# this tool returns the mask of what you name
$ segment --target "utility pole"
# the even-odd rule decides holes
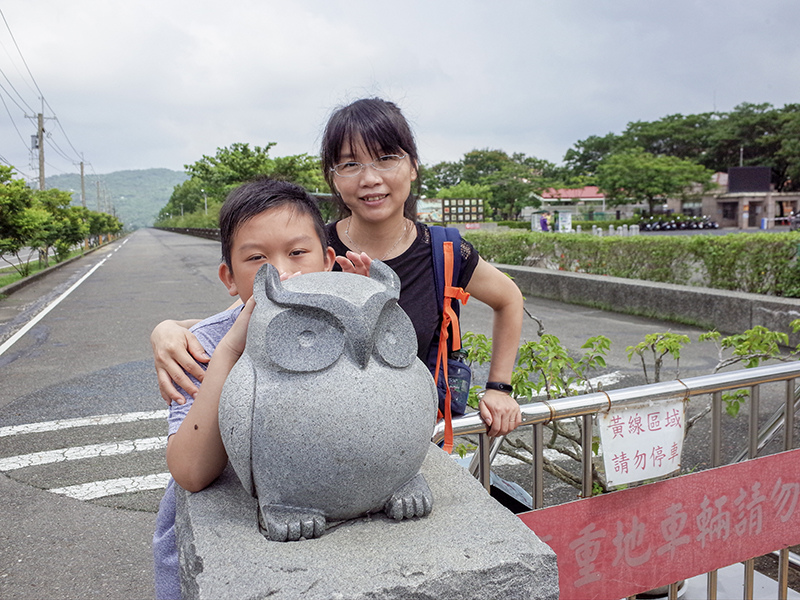
[[[100,189],[100,185],[99,178],[96,182],[97,192],[97,212],[101,212],[101,200]]]
[[[35,146],[38,151],[39,173],[39,189],[43,191],[45,188],[45,171],[44,148],[44,120],[45,118],[43,114],[44,110],[44,99],[42,96],[42,111],[36,115],[37,123],[37,135],[32,137],[35,141]],[[33,119],[33,116],[25,115],[28,118]]]
[[[44,118],[43,113],[38,113],[38,129],[37,133],[39,166],[39,189],[43,191],[45,188],[45,172],[44,149]]]
[[[81,187],[81,200],[83,208],[86,208],[85,184],[84,177],[84,163],[82,160],[80,163]]]

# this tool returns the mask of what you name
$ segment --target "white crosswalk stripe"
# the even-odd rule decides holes
[[[155,419],[167,419],[168,410],[162,410],[116,414],[111,414],[69,419],[32,423],[12,426],[0,427],[0,437],[4,437],[21,434],[36,433],[61,430],[78,427],[97,425],[106,425],[132,422]]]
[[[113,456],[127,454],[133,452],[166,448],[166,437],[155,437],[132,440],[128,440],[45,451],[9,457],[0,459],[0,471],[9,471],[31,466],[50,464],[59,462],[92,458],[103,456]]]
[[[169,479],[169,473],[165,472],[162,452],[167,446],[166,425],[167,409],[116,414],[107,414],[6,426],[0,427],[0,471],[21,482],[26,482],[54,493],[85,501],[95,500],[118,495],[164,489]],[[144,504],[154,510],[157,499],[146,499]],[[74,464],[78,466],[53,469],[47,465]],[[123,439],[86,444],[93,439],[106,441],[115,436]],[[115,462],[101,462],[109,457],[121,457]],[[69,445],[72,439],[81,440],[80,444]],[[118,477],[107,478],[112,474]]]
[[[82,484],[50,489],[47,491],[81,500],[89,500],[126,493],[165,488],[170,477],[169,473],[154,474],[135,477],[130,477],[91,482]]]

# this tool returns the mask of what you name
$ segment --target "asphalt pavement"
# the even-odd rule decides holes
[[[0,370],[0,496],[4,501],[0,517],[0,596],[5,598],[150,598],[153,594],[150,544],[157,507],[167,475],[164,458],[166,405],[158,394],[148,336],[154,325],[165,318],[203,317],[224,309],[232,301],[216,276],[220,250],[216,242],[146,228],[113,243],[0,300]],[[612,340],[606,368],[594,375],[604,379],[606,387],[627,387],[644,383],[641,366],[627,359],[626,347],[642,341],[647,334],[667,330],[688,335],[693,341],[682,351],[679,375],[685,377],[709,373],[719,360],[712,346],[696,342],[701,330],[665,322],[530,298],[525,307],[574,354],[590,336],[604,334]],[[491,335],[491,310],[474,301],[462,308],[462,329]],[[538,339],[539,322],[526,316],[522,340]],[[506,466],[508,476],[530,477],[527,467]],[[668,362],[663,378],[678,376],[675,362]],[[39,320],[13,344],[8,343],[39,315]],[[485,370],[476,369],[476,382],[486,378]],[[730,446],[738,445],[737,434],[731,437]]]

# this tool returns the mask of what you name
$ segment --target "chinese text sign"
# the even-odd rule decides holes
[[[612,409],[607,412],[598,414],[597,420],[607,481],[610,487],[657,478],[673,472],[679,469],[684,435],[684,402],[680,399],[655,405],[643,405]]]
[[[659,482],[521,514],[520,519],[557,553],[561,600],[588,600],[626,597],[800,543],[800,448],[736,464],[664,480]]]

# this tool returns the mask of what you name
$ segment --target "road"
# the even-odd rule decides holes
[[[220,250],[216,242],[146,228],[100,249],[0,301],[0,472],[0,494],[4,504],[0,519],[0,598],[151,598],[153,594],[150,545],[156,509],[165,483],[165,404],[157,391],[148,336],[154,325],[164,318],[207,316],[227,307],[232,301],[216,276]],[[542,320],[548,333],[554,333],[574,352],[589,336],[604,333],[614,340],[604,375],[615,388],[643,383],[640,367],[626,358],[625,347],[643,341],[645,334],[668,330],[689,335],[696,341],[683,352],[681,375],[707,374],[717,361],[710,348],[696,342],[698,331],[688,327],[533,299],[526,301],[528,310]],[[474,301],[462,310],[462,329],[491,334],[491,312]],[[523,338],[536,339],[538,324],[527,318]],[[486,377],[479,368],[475,380]]]

